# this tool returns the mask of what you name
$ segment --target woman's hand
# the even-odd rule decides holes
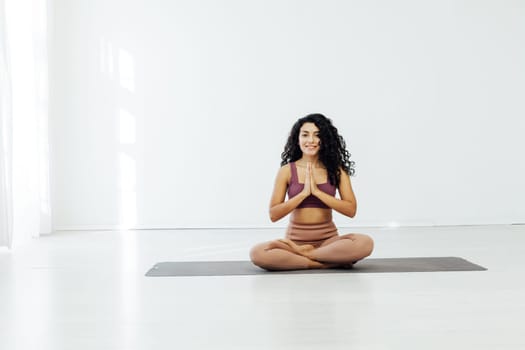
[[[307,169],[309,170],[310,182],[309,180],[310,186],[310,193],[315,196],[316,196],[316,194],[319,190],[316,183],[314,173],[314,168],[311,163],[307,163]],[[306,183],[305,181],[305,185],[306,187]]]
[[[305,174],[305,178],[304,187],[302,192],[303,192],[305,196],[309,196],[312,192],[311,191],[311,185],[312,177],[311,164],[309,161],[306,165]]]

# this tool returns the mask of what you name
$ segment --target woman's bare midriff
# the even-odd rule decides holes
[[[327,222],[332,221],[332,209],[314,208],[296,208],[291,214],[291,221],[301,224],[318,224]]]

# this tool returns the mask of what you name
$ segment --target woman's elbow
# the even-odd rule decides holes
[[[279,220],[281,218],[278,215],[271,210],[270,209],[269,215],[271,222],[275,222]]]
[[[356,206],[352,206],[349,211],[348,214],[348,215],[350,218],[354,218],[356,214],[357,210]]]

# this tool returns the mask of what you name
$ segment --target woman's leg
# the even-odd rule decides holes
[[[372,253],[374,245],[372,238],[363,234],[346,234],[328,239],[318,248],[314,249],[307,253],[307,255],[310,259],[325,263],[338,264],[351,264],[368,256]]]
[[[313,250],[312,246],[297,248],[300,246],[288,244],[286,240],[277,240],[259,244],[252,248],[250,255],[252,262],[256,265],[267,270],[292,270],[303,269],[326,268],[332,267],[333,265],[313,260],[304,255],[300,250],[304,249],[304,252]]]

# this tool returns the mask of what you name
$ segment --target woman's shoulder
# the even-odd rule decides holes
[[[350,183],[350,176],[346,170],[342,167],[339,168],[340,172],[340,186],[343,183]]]
[[[279,170],[279,173],[286,172],[290,173],[291,171],[291,165],[292,167],[291,163],[287,163],[287,164],[282,165]]]
[[[291,175],[291,165],[292,164],[288,163],[283,165],[279,168],[278,175],[278,177],[281,178],[288,180],[290,179]]]

